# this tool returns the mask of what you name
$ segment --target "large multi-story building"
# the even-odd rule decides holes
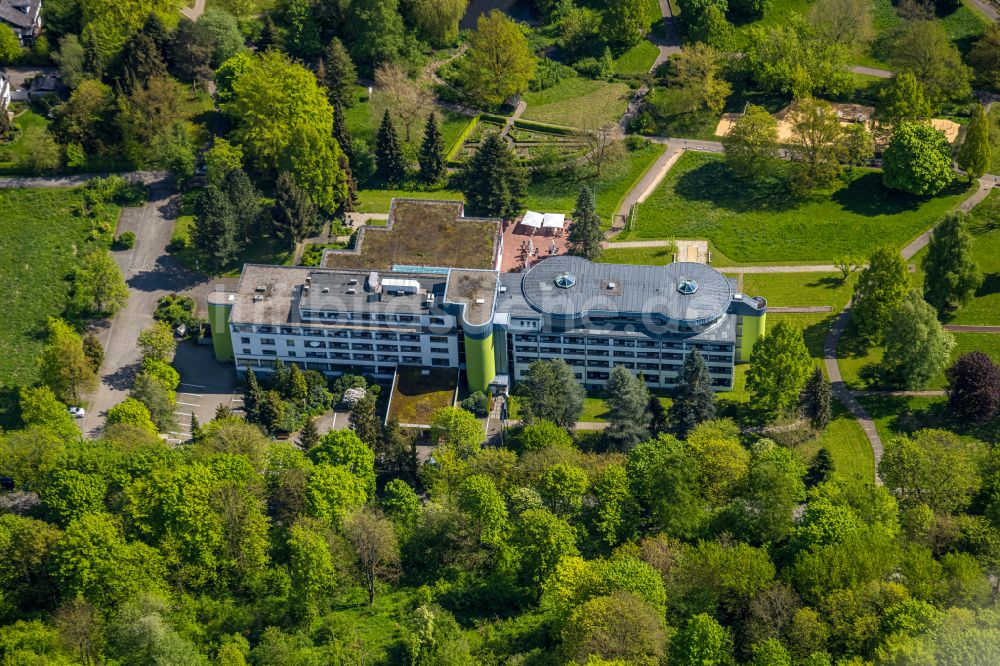
[[[369,247],[370,266],[358,269],[359,255],[364,255],[364,233],[358,241],[359,254],[324,257],[324,268],[246,265],[235,291],[214,291],[208,299],[216,357],[234,363],[238,372],[268,370],[278,360],[329,373],[360,372],[389,380],[399,365],[464,368],[470,390],[505,387],[522,379],[530,364],[539,359],[563,359],[572,366],[578,380],[589,388],[603,387],[613,366],[622,365],[643,376],[651,388],[673,388],[685,356],[697,349],[706,360],[714,388],[731,389],[735,363],[747,360],[754,342],[765,330],[766,301],[738,293],[735,282],[703,263],[675,263],[664,266],[597,264],[578,257],[557,256],[544,259],[524,272],[506,273],[480,265],[499,259],[499,234],[492,247],[453,257],[450,266],[421,266],[413,256],[399,256],[397,243],[390,242],[396,216],[392,215],[378,242],[393,249],[390,263]],[[412,234],[423,210],[461,230],[461,206],[454,204],[405,202]],[[349,268],[335,267],[339,256]]]

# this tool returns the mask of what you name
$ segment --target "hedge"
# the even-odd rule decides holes
[[[552,125],[531,121],[518,119],[514,121],[513,125],[517,128],[536,132],[543,133],[566,136],[574,134],[576,130],[568,127]]]

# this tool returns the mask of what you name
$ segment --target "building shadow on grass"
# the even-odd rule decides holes
[[[791,194],[784,182],[776,178],[758,182],[752,182],[737,178],[728,169],[724,161],[715,159],[681,175],[674,186],[674,190],[679,197],[689,200],[706,202],[716,207],[737,213],[765,211],[774,212],[790,210],[798,207],[803,203]]]

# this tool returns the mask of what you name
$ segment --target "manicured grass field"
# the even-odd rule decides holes
[[[598,261],[604,263],[614,263],[644,265],[664,265],[673,261],[673,247],[654,247],[652,248],[637,248],[605,249],[601,254]]]
[[[754,274],[744,274],[743,291],[747,294],[766,297],[769,307],[832,306],[834,313],[839,312],[851,297],[857,274],[852,274],[845,282],[839,273],[790,273]]]
[[[628,104],[629,90],[625,84],[591,80],[580,77],[566,78],[554,86],[543,91],[527,93],[523,97],[529,106],[523,115],[523,119],[578,128],[596,128],[605,123],[617,123],[623,115]]]
[[[0,386],[11,387],[33,383],[37,377],[35,362],[44,340],[47,316],[61,316],[65,307],[69,290],[68,278],[78,258],[96,247],[95,242],[86,240],[94,221],[74,213],[74,209],[83,202],[79,190],[59,189],[2,189],[0,195],[0,282],[4,286],[4,315],[0,320]],[[106,221],[114,228],[120,210],[109,205]]]
[[[989,172],[995,174],[1000,173],[1000,105],[994,104],[991,108],[989,116],[991,123],[991,139],[993,139],[993,145],[992,162]]]
[[[721,256],[713,256],[714,262],[724,266],[728,262],[772,262],[780,258],[787,263],[829,261],[839,254],[865,254],[878,245],[887,243],[899,247],[913,239],[966,197],[968,186],[957,182],[944,194],[930,199],[921,199],[890,191],[882,186],[880,173],[867,170],[855,170],[846,183],[839,183],[832,191],[817,194],[807,200],[796,200],[779,186],[755,188],[733,179],[719,155],[687,152],[681,157],[651,197],[638,208],[634,229],[623,233],[618,240],[689,238],[708,238]]]
[[[969,229],[973,237],[973,255],[984,277],[984,281],[972,300],[949,319],[948,323],[974,325],[1000,325],[1000,191],[994,190],[989,197],[972,210]]]
[[[804,442],[795,446],[806,463],[810,463],[821,448],[826,448],[830,454],[833,471],[832,477],[848,481],[858,481],[870,483],[874,480],[874,458],[869,441],[860,426],[836,400],[834,406],[834,417],[818,438]]]
[[[460,191],[444,189],[431,191],[415,190],[392,190],[364,189],[358,191],[359,203],[356,211],[364,213],[388,213],[392,198],[405,198],[439,200],[463,200],[464,196]]]
[[[615,72],[623,76],[636,75],[642,75],[648,73],[659,54],[659,49],[647,40],[641,40],[638,44],[621,54],[615,61]],[[656,7],[659,14],[658,2]]]
[[[592,188],[596,197],[596,208],[605,228],[610,227],[616,210],[624,196],[639,180],[665,150],[664,146],[657,144],[651,144],[638,150],[628,152],[625,160],[602,178],[589,183],[565,180],[551,180],[530,184],[524,208],[539,211],[570,214],[574,208],[581,187],[586,184]]]

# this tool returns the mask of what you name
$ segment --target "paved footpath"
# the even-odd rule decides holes
[[[0,177],[0,188],[70,188],[84,185],[91,179],[97,177],[106,177],[110,175],[117,175],[131,182],[141,182],[147,186],[167,179],[166,172],[138,171],[136,172],[79,174],[63,176],[28,176]]]
[[[954,325],[950,324],[943,327],[945,330],[953,332],[974,333],[979,333],[1000,334],[1000,326],[982,325]]]
[[[1000,177],[991,174],[987,174],[979,179],[979,187],[976,192],[966,199],[958,206],[958,210],[965,212],[969,211],[985,199],[994,187],[1000,184]],[[927,245],[934,230],[934,226],[919,236],[912,242],[902,249],[901,253],[904,259],[910,259]]]

